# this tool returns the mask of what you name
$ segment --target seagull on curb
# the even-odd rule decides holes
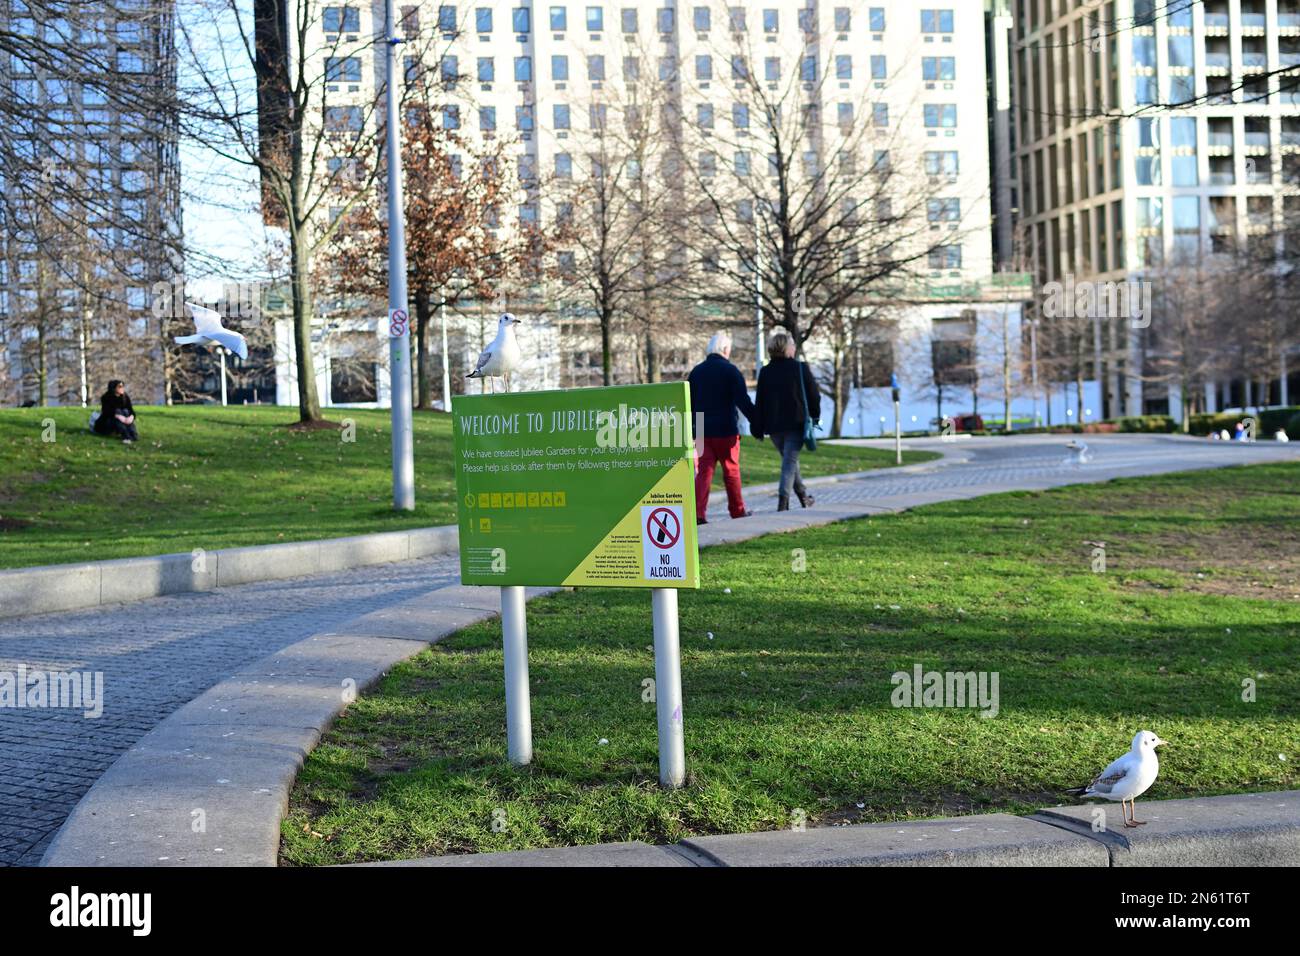
[[[522,355],[513,327],[521,322],[511,312],[500,315],[497,336],[481,353],[473,370],[468,374],[467,378],[486,378],[505,377],[506,392],[509,392],[510,373],[519,365]]]
[[[1156,748],[1167,743],[1152,732],[1143,730],[1137,733],[1133,739],[1130,751],[1111,763],[1086,787],[1074,788],[1064,792],[1086,798],[1096,798],[1120,801],[1125,827],[1145,825],[1146,821],[1136,821],[1134,799],[1146,791],[1156,780],[1159,770],[1159,764]]]
[[[207,346],[220,345],[243,359],[247,359],[248,351],[245,338],[241,334],[224,328],[219,314],[211,309],[189,303],[185,303],[194,321],[197,334],[189,336],[178,336],[173,338],[176,344],[201,344]]]

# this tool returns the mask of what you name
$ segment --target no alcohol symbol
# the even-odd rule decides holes
[[[652,543],[661,548],[666,549],[672,548],[680,539],[681,531],[680,521],[675,513],[670,509],[662,507],[656,509],[649,514],[646,525],[646,531]]]

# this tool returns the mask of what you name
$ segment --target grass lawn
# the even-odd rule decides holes
[[[391,431],[388,411],[330,409],[330,420],[354,419],[355,441],[346,443],[340,430],[291,431],[297,410],[270,406],[139,407],[140,442],[131,446],[87,432],[88,411],[78,408],[35,408],[0,411],[0,569],[332,537],[455,523],[450,417],[440,413],[415,414],[416,510],[398,513],[391,509]],[[811,476],[893,466],[892,451],[826,445],[803,459],[804,474]],[[741,468],[747,483],[775,481],[779,474],[779,458],[772,446],[745,439]],[[905,464],[937,457],[929,452],[907,452]],[[53,441],[44,440],[47,418],[54,421]]]
[[[1145,728],[1170,741],[1150,799],[1300,787],[1300,465],[1263,465],[975,499],[705,550],[701,591],[680,594],[688,786],[674,793],[658,788],[655,708],[643,700],[642,681],[653,674],[648,593],[589,589],[534,601],[529,610],[535,763],[522,770],[506,764],[499,624],[474,626],[399,666],[345,712],[305,762],[283,827],[282,862],[316,864],[630,840],[673,841],[689,835],[784,828],[802,811],[811,826],[1004,810],[1016,812],[1064,802],[1060,789],[1085,783]],[[926,670],[998,672],[1000,713],[988,720],[974,710],[893,708],[891,674],[921,663]],[[1091,570],[1093,541],[1106,543],[1105,572]],[[1257,702],[1243,702],[1243,679],[1257,682]],[[806,573],[792,571],[794,548],[805,549]]]

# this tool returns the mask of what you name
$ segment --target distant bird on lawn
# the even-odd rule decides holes
[[[241,334],[225,329],[222,325],[220,315],[215,311],[186,302],[194,320],[197,334],[190,336],[178,336],[173,340],[178,344],[202,344],[208,346],[219,345],[236,354],[242,359],[247,359],[248,351],[245,339]]]
[[[479,356],[474,369],[468,374],[467,378],[486,378],[505,377],[506,392],[509,392],[510,374],[521,363],[521,352],[515,333],[514,326],[521,323],[512,313],[505,313],[500,317],[496,337]]]
[[[1070,789],[1066,793],[1087,798],[1097,798],[1120,801],[1125,827],[1144,826],[1146,821],[1136,821],[1134,799],[1145,792],[1156,780],[1159,770],[1159,764],[1156,747],[1168,744],[1151,731],[1139,731],[1133,739],[1130,751],[1110,764],[1086,787]]]

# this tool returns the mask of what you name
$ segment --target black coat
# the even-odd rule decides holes
[[[819,388],[811,371],[805,363],[788,357],[771,360],[760,372],[756,395],[757,420],[751,429],[758,438],[780,432],[802,432],[810,410],[812,420],[819,420],[821,413]],[[803,378],[803,389],[806,393],[809,408],[805,409],[799,377],[801,371]]]
[[[114,432],[115,415],[120,414],[127,416],[134,416],[134,411],[129,395],[124,394],[120,396],[109,393],[102,396],[100,415],[95,424],[95,432],[107,434]]]
[[[748,394],[742,373],[728,360],[718,353],[712,353],[691,371],[688,377],[692,414],[703,413],[704,437],[725,437],[739,435],[737,411],[743,412],[748,420],[753,422],[756,416],[755,407]]]

